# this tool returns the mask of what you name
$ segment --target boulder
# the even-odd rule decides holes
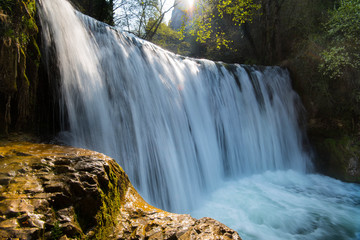
[[[146,203],[132,186],[127,176],[120,166],[112,159],[102,154],[87,150],[62,146],[42,144],[34,144],[26,142],[2,142],[0,148],[0,238],[25,239],[240,239],[238,233],[215,220],[208,218],[196,219],[188,215],[170,213],[156,208]]]

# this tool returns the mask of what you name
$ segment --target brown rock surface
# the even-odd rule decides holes
[[[73,238],[104,239],[241,239],[237,233],[219,222],[209,218],[195,219],[188,215],[183,215],[166,212],[151,206],[144,201],[132,186],[126,174],[111,158],[96,152],[76,148],[42,144],[35,144],[24,142],[7,142],[0,145],[0,239],[69,239]]]

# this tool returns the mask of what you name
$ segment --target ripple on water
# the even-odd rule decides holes
[[[360,236],[360,185],[345,183],[325,176],[310,174],[302,174],[292,171],[277,171],[256,175],[238,180],[224,183],[223,187],[212,193],[207,200],[191,214],[196,218],[207,216],[218,220],[238,231],[244,240],[259,239],[299,239],[303,240],[326,239],[351,239],[358,240]]]

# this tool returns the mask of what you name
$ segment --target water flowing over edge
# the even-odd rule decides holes
[[[292,169],[303,173],[312,168],[308,154],[303,148],[304,136],[299,127],[299,117],[298,112],[302,107],[299,97],[292,89],[288,72],[278,67],[259,67],[232,65],[181,57],[160,49],[154,45],[121,32],[74,11],[70,4],[63,0],[40,0],[40,17],[43,30],[43,41],[49,49],[55,49],[61,78],[61,101],[62,111],[68,122],[62,137],[68,143],[75,146],[90,148],[105,153],[118,160],[130,177],[134,184],[145,198],[156,206],[177,212],[187,211],[197,204],[202,195],[210,192],[219,187],[225,179],[245,176],[270,170],[281,170]]]

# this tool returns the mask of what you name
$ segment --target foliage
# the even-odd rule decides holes
[[[218,3],[217,8],[220,18],[223,18],[225,14],[231,15],[233,21],[235,25],[239,25],[244,23],[247,21],[252,21],[252,17],[255,13],[256,11],[260,9],[261,5],[253,3],[253,0],[223,0]]]
[[[156,44],[168,50],[178,54],[185,55],[189,55],[190,43],[184,39],[180,40],[181,36],[181,34],[177,31],[172,29],[164,23],[161,23],[158,28],[158,29],[156,33],[153,37],[151,41]],[[154,24],[150,20],[149,25],[150,25]],[[149,28],[145,29],[148,31]]]
[[[213,44],[219,49],[223,46],[229,49],[229,45],[232,41],[229,36],[229,32],[227,30],[230,26],[234,27],[234,26],[238,27],[247,22],[251,22],[254,16],[260,8],[262,6],[253,2],[253,0],[215,0],[207,1],[201,0],[197,2],[193,16],[193,18],[189,23],[187,27],[191,27],[189,33],[194,36],[196,36],[196,41],[203,43],[211,42]],[[184,35],[186,28],[184,24],[180,31]]]
[[[329,7],[333,7],[334,0],[323,1],[321,0],[269,0],[237,1],[235,6],[231,6],[235,1],[226,1],[214,0],[207,3],[204,1],[197,4],[193,13],[190,8],[187,12],[183,12],[183,25],[180,32],[186,36],[191,30],[193,35],[197,38],[198,44],[204,49],[201,54],[206,55],[195,55],[198,57],[202,57],[229,62],[246,63],[268,65],[280,64],[287,58],[299,55],[301,50],[299,46],[305,42],[310,35],[317,34],[322,34],[321,23]],[[248,11],[240,4],[252,6],[251,11]],[[175,28],[179,30],[180,24],[174,25]],[[209,14],[200,15],[204,12]],[[178,19],[174,19],[178,23]]]
[[[360,0],[340,0],[338,8],[330,12],[330,19],[325,25],[327,32],[327,37],[331,43],[330,47],[326,49],[322,52],[323,63],[320,65],[320,69],[328,76],[333,79],[340,78],[348,71],[359,69],[360,65]]]
[[[347,68],[351,68],[355,69],[359,67],[360,67],[360,57],[358,53],[350,52],[346,48],[345,46],[334,46],[324,51],[323,50],[322,55],[323,63],[320,64],[320,68],[326,76],[327,74],[331,79],[340,78],[343,76],[344,72]]]
[[[175,6],[173,5],[167,8],[164,8],[169,0],[116,0],[114,8],[115,10],[115,25],[121,29],[128,32],[132,33],[137,36],[145,39],[150,40],[155,34],[163,20],[165,14],[171,10]]]

